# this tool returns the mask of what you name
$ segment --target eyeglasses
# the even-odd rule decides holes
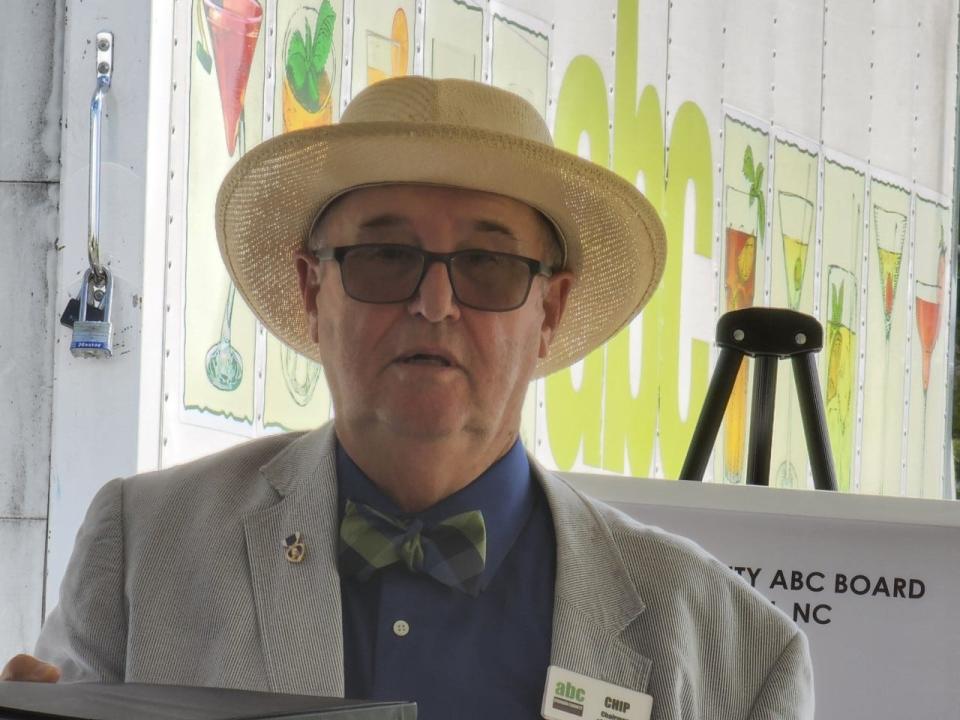
[[[483,311],[504,312],[519,308],[526,300],[535,275],[550,277],[554,272],[542,262],[514,254],[476,249],[470,249],[447,253],[433,253],[414,246],[397,244],[361,244],[348,246],[321,248],[313,253],[320,261],[335,260],[340,264],[342,286],[348,296],[361,302],[382,304],[405,302],[415,297],[430,266],[438,261],[446,266],[454,297],[459,305]]]

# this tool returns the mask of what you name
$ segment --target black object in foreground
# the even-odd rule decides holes
[[[718,320],[716,342],[721,350],[680,475],[680,479],[701,481],[744,358],[748,356],[756,359],[748,452],[747,483],[753,485],[769,485],[769,475],[778,359],[791,358],[815,488],[823,490],[838,490],[814,358],[823,346],[823,328],[815,318],[795,311],[779,308],[752,307],[726,313]]]
[[[96,720],[264,720],[275,718],[291,720],[417,720],[416,703],[394,703],[359,701],[297,695],[289,695],[226,689],[140,684],[55,684],[16,682],[0,682],[0,720],[23,720],[39,718],[54,718]]]

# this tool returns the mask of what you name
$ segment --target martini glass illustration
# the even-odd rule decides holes
[[[895,296],[897,291],[902,257],[907,225],[907,219],[904,214],[873,205],[874,222],[880,280],[883,293],[883,305],[885,340],[889,344]]]
[[[323,0],[319,8],[301,7],[292,15],[286,29],[284,41],[284,72],[282,86],[282,115],[284,132],[331,124],[333,117],[333,90],[337,65],[334,44],[334,30],[337,16],[328,0]]]
[[[789,309],[798,310],[800,304],[815,213],[813,203],[805,197],[785,191],[779,191],[777,196],[780,220],[780,227],[783,245],[784,264]],[[800,484],[798,472],[789,458],[779,464],[777,471],[777,484],[781,487],[796,487]],[[791,446],[791,433],[796,402],[792,394],[788,394],[787,407],[786,444],[788,454]]]
[[[873,205],[874,234],[876,241],[884,323],[884,367],[882,387],[886,387],[889,379],[890,349],[890,338],[893,313],[900,272],[904,243],[906,235],[907,218],[904,214],[886,209],[878,205]],[[887,419],[890,413],[883,413],[882,430],[881,438],[887,439]],[[882,476],[880,494],[886,494],[886,472]]]
[[[725,272],[724,276],[726,311],[732,311],[752,306],[754,298],[758,215],[756,209],[751,203],[749,194],[727,185],[726,191]],[[727,482],[739,483],[743,480],[744,446],[746,425],[747,373],[748,362],[745,358],[737,375],[724,417],[724,476]]]
[[[370,30],[366,30],[366,52],[367,86],[391,77],[406,76],[408,69],[409,38],[406,14],[402,8],[398,8],[393,17],[390,36],[388,37]]]
[[[259,34],[263,12],[261,4],[256,0],[202,0],[205,14],[210,32],[211,43],[217,75],[227,150],[230,156],[239,158],[244,153],[245,135],[243,124],[244,99],[254,52]],[[208,350],[205,360],[207,376],[212,385],[220,390],[231,391],[239,387],[243,374],[242,357],[231,344],[231,324],[236,292],[236,288],[231,280],[224,310],[220,339]]]
[[[941,244],[941,250],[938,261],[936,284],[920,280],[916,280],[916,319],[922,354],[922,373],[921,377],[923,396],[923,425],[921,445],[921,497],[926,486],[925,480],[928,392],[930,378],[932,355],[938,341],[940,326],[940,315],[943,302],[943,288],[945,268],[945,247]],[[943,230],[941,226],[941,243]]]
[[[829,265],[827,275],[828,318],[827,327],[827,343],[828,355],[825,412],[828,431],[835,464],[839,491],[848,491],[850,487],[851,465],[851,444],[855,425],[852,405],[854,380],[853,376],[854,366],[857,281],[854,275],[842,267]]]
[[[312,398],[321,374],[321,366],[293,350],[284,344],[280,350],[282,372],[286,387],[291,397],[298,406],[305,407]]]

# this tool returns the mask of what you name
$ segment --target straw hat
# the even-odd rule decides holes
[[[649,299],[664,271],[666,247],[664,229],[653,207],[632,184],[596,164],[554,148],[547,126],[531,104],[511,93],[476,82],[406,77],[378,82],[357,95],[346,109],[339,124],[287,133],[262,143],[243,156],[223,180],[216,204],[216,229],[220,249],[229,274],[250,308],[271,333],[300,353],[319,361],[317,348],[309,339],[292,253],[303,245],[319,210],[350,189],[377,184],[420,183],[464,188],[505,195],[532,206],[553,222],[565,247],[565,267],[578,277],[547,358],[540,361],[536,372],[540,377],[576,362],[625,327]]]

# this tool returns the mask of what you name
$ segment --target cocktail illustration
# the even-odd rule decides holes
[[[835,265],[829,265],[827,275],[827,305],[828,315],[826,339],[826,348],[828,353],[825,410],[828,431],[837,476],[838,488],[842,491],[850,491],[852,443],[855,425],[853,414],[853,396],[855,361],[857,280],[850,271]]]
[[[334,32],[337,16],[329,0],[323,0],[319,8],[301,7],[293,14],[288,23],[284,39],[284,72],[282,86],[282,116],[284,132],[331,124],[333,117],[333,90],[337,65],[334,46]]]
[[[753,306],[754,299],[758,216],[749,193],[727,186],[725,196],[726,200],[725,263],[724,278],[725,286],[726,312]],[[747,372],[749,363],[745,358],[737,375],[724,417],[724,476],[727,482],[741,482],[744,474],[744,444],[746,432]]]
[[[209,29],[218,82],[228,155],[233,156],[238,142],[243,140],[243,134],[240,130],[244,106],[244,100],[253,56],[261,26],[263,10],[259,0],[202,0]]]
[[[907,224],[907,217],[902,213],[886,209],[874,203],[873,208],[873,233],[876,244],[884,323],[884,366],[882,387],[886,387],[889,379],[890,351],[890,339],[894,306],[897,291]],[[883,413],[881,438],[886,442],[889,413]],[[887,494],[886,480],[887,473],[882,474],[880,493]]]
[[[286,346],[281,344],[280,354],[283,378],[288,391],[291,397],[298,406],[305,407],[312,398],[321,374],[321,366]]]
[[[228,155],[239,157],[244,154],[245,136],[243,118],[245,95],[254,52],[259,35],[263,13],[259,0],[202,0],[205,14],[210,32],[211,44],[217,75]],[[232,280],[229,285],[219,340],[208,350],[205,360],[206,373],[209,381],[216,389],[232,391],[239,387],[243,374],[242,357],[231,344],[231,326],[236,290]]]
[[[874,204],[873,209],[875,235],[882,292],[885,336],[889,344],[894,303],[898,286],[903,249],[907,227],[907,219],[904,214],[886,209]]]
[[[921,445],[921,459],[920,484],[922,496],[926,486],[925,477],[927,426],[928,391],[930,380],[932,356],[938,340],[940,328],[940,315],[943,302],[946,249],[943,243],[943,230],[942,225],[938,259],[935,277],[932,272],[926,274],[925,280],[917,279],[915,300],[916,312],[916,320],[922,355],[922,366],[921,379],[923,395],[923,425]],[[917,274],[924,274],[921,266]]]
[[[804,283],[809,247],[813,232],[815,213],[814,205],[809,199],[797,194],[780,190],[777,195],[781,235],[782,239],[788,304],[791,310],[798,310]],[[798,487],[800,483],[799,475],[791,460],[787,459],[780,464],[777,470],[777,484],[781,487]],[[789,393],[787,401],[786,449],[790,451],[794,411],[796,401],[793,395]]]
[[[406,14],[402,8],[398,8],[393,17],[390,36],[388,37],[371,30],[366,30],[366,52],[367,86],[391,77],[405,76],[408,72],[409,34]]]
[[[780,227],[783,244],[785,275],[789,307],[795,311],[799,308],[807,264],[808,252],[813,230],[815,215],[814,205],[810,200],[800,195],[784,191],[778,191],[778,205],[780,217]]]

